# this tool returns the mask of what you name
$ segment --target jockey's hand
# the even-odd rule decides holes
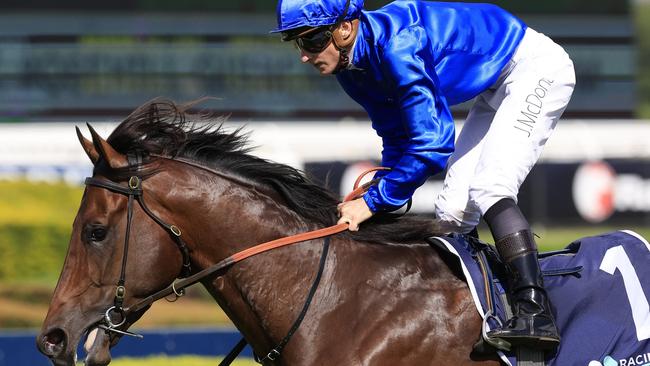
[[[373,216],[373,212],[368,207],[363,198],[359,198],[351,201],[340,203],[337,207],[340,219],[338,220],[337,224],[348,223],[350,231],[359,231],[359,224],[360,224]]]

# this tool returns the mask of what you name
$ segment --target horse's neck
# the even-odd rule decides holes
[[[306,300],[308,292],[319,268],[318,263],[323,247],[323,239],[296,244],[286,248],[273,250],[245,260],[232,266],[224,275],[203,283],[210,293],[258,353],[269,352],[288,332]],[[314,305],[308,310],[314,315]]]
[[[258,352],[268,352],[286,335],[306,299],[311,283],[318,269],[318,258],[320,246],[316,243],[303,243],[296,246],[269,252],[250,258],[231,267],[226,274],[204,284],[210,293],[237,327]]]
[[[317,226],[307,222],[294,212],[278,202],[279,198],[270,196],[274,193],[254,186],[249,186],[225,180],[209,183],[203,189],[198,191],[193,187],[184,198],[184,204],[192,214],[188,212],[186,225],[192,229],[184,231],[191,236],[193,260],[200,268],[204,268],[238,252],[264,242],[310,230]]]
[[[285,324],[291,320],[282,318],[281,314],[293,314],[295,309],[292,301],[300,301],[305,295],[302,290],[308,288],[310,278],[305,271],[312,267],[316,270],[322,241],[299,244],[292,248],[274,250],[247,259],[228,268],[224,275],[203,283],[231,319],[258,348],[265,349],[276,335],[285,330]],[[192,243],[192,260],[196,270],[204,269],[238,252],[264,242],[315,229],[317,225],[309,223],[278,202],[278,197],[271,197],[271,193],[226,181],[220,182],[201,193],[193,191],[186,198],[186,205],[201,213],[185,224],[192,229],[186,230]]]

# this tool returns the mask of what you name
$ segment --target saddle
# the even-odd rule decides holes
[[[477,236],[453,233],[445,237],[432,237],[425,240],[432,246],[444,252],[452,254],[457,258],[475,303],[483,318],[482,335],[474,345],[473,354],[480,356],[492,355],[497,353],[505,364],[509,365],[530,366],[545,366],[543,352],[530,349],[512,350],[497,339],[492,339],[487,336],[487,331],[501,326],[512,314],[509,300],[506,294],[508,285],[506,267],[493,246],[479,240]],[[583,266],[565,268],[547,269],[542,271],[543,277],[560,276],[573,276],[580,277]],[[577,252],[577,247],[570,247],[566,249],[539,254],[540,261],[544,258],[560,255],[571,255]]]

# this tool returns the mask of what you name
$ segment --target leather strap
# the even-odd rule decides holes
[[[346,222],[321,229],[278,239],[263,243],[234,254],[211,266],[199,272],[178,281],[166,288],[144,299],[132,306],[124,310],[127,311],[138,311],[158,300],[194,284],[207,277],[231,265],[253,256],[275,249],[297,243],[329,236],[342,232],[348,229],[349,225]],[[386,170],[389,168],[375,168],[366,171],[358,178],[353,191],[347,195],[344,201],[348,201],[360,197],[365,191],[374,181],[367,183],[360,187],[357,187],[361,179],[364,176],[374,171],[381,170]],[[214,171],[205,167],[200,168],[209,171]],[[181,160],[184,164],[188,162]],[[194,163],[189,165],[196,166]]]

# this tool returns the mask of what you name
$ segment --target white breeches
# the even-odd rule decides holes
[[[510,198],[516,201],[519,188],[541,154],[545,144],[570,100],[575,84],[575,74],[572,61],[563,49],[546,36],[529,28],[511,61],[507,64],[497,82],[489,89],[478,96],[457,139],[456,148],[448,163],[448,169],[443,188],[436,201],[435,207],[437,220],[444,232],[469,232],[478,224],[481,217],[496,202],[504,198]]]

